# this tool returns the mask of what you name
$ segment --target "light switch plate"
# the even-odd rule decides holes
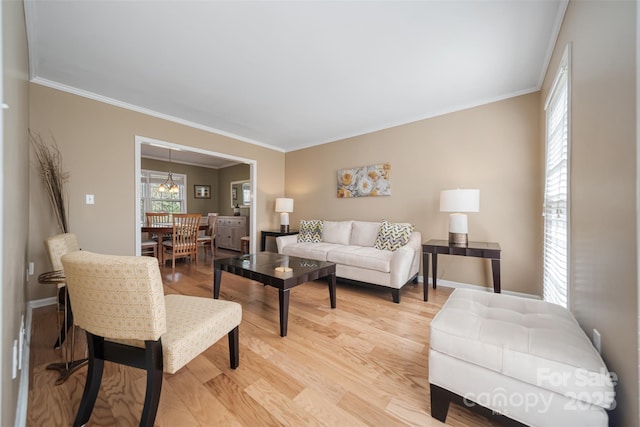
[[[86,204],[89,205],[93,205],[94,203],[94,195],[90,194],[87,194],[86,197]]]

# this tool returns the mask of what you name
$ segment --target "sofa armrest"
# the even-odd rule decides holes
[[[414,231],[411,235],[409,242],[404,246],[395,251],[391,260],[391,276],[390,280],[393,287],[402,287],[413,275],[418,274],[421,249],[421,233]]]
[[[284,247],[293,244],[297,242],[298,235],[287,235],[285,236],[280,236],[276,238],[277,249],[279,254],[282,254],[283,250]]]
[[[420,253],[422,249],[422,239],[421,232],[415,230],[411,233],[409,241],[405,247],[408,247]]]

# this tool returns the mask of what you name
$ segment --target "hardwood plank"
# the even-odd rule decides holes
[[[327,399],[325,395],[318,392],[308,387],[295,397],[294,401],[317,419],[321,421],[324,425],[331,426],[336,426],[341,425],[353,427],[367,426],[361,421],[349,412],[337,406],[334,401]]]
[[[244,426],[279,425],[277,418],[266,409],[257,401],[248,394],[236,383],[224,373],[204,384],[212,394],[231,412],[236,415],[236,417]]]
[[[273,416],[283,425],[303,426],[320,426],[323,424],[316,419],[313,415],[305,411],[303,407],[299,406],[296,402],[281,394],[267,382],[263,379],[259,379],[244,391],[251,396],[265,408]]]
[[[204,385],[201,378],[196,375],[189,369],[182,369],[174,375],[168,377],[166,382],[171,384],[183,406],[187,408],[193,415],[199,425],[241,426],[232,413],[225,408],[224,405],[213,396]],[[184,421],[173,425],[185,425]],[[159,416],[164,420],[164,412]],[[170,411],[168,408],[163,408],[163,411]]]

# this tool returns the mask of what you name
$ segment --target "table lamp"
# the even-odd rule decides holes
[[[468,225],[467,216],[464,212],[479,212],[479,189],[457,189],[455,190],[443,190],[440,194],[440,212],[451,212],[449,219],[449,245],[458,246],[468,246]]]
[[[275,209],[276,212],[280,212],[280,232],[289,232],[289,213],[293,212],[294,200],[290,198],[276,198]]]

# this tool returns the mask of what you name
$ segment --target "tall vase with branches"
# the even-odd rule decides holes
[[[59,227],[63,233],[69,232],[67,213],[68,190],[67,185],[70,175],[68,172],[64,172],[62,166],[62,157],[54,137],[51,145],[45,143],[39,134],[30,130],[29,133],[31,144],[33,146],[38,167],[53,211]]]

